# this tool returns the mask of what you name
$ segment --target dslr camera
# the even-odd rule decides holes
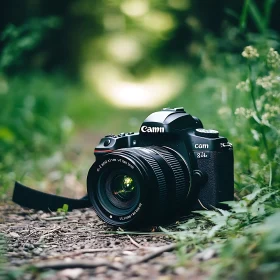
[[[215,207],[224,208],[221,202],[233,200],[234,191],[233,150],[232,144],[228,142],[227,138],[220,136],[218,130],[204,129],[201,120],[187,113],[181,106],[180,108],[165,108],[161,111],[155,112],[148,116],[142,124],[138,133],[131,132],[114,135],[110,134],[101,139],[94,152],[96,160],[88,172],[87,183],[88,197],[97,214],[102,220],[111,225],[123,227],[140,227],[152,225],[166,224],[186,215],[192,210],[211,209]]]

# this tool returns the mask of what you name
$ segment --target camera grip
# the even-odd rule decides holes
[[[204,158],[202,157],[197,159],[198,169],[207,174],[208,178],[207,182],[203,185],[198,187],[200,188],[198,199],[194,206],[194,210],[200,210],[206,208],[210,210],[214,208],[211,206],[222,208],[226,208],[226,205],[220,203],[220,202],[233,200],[234,188],[234,182],[233,149],[231,148],[222,152],[218,151],[208,151],[207,154],[208,156]]]

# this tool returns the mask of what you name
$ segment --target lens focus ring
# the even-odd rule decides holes
[[[159,197],[160,203],[165,204],[161,206],[165,208],[167,201],[167,189],[165,177],[163,172],[158,163],[152,156],[148,154],[148,150],[143,148],[141,150],[137,148],[131,148],[129,149],[122,149],[134,154],[137,156],[141,156],[149,165],[152,168],[157,180],[158,185]]]
[[[186,185],[186,180],[184,172],[180,163],[169,151],[163,148],[154,146],[156,147],[151,147],[151,150],[152,149],[162,157],[163,157],[169,166],[171,168],[175,178],[176,188],[176,203],[178,206],[181,205],[185,198],[186,198],[188,189]]]

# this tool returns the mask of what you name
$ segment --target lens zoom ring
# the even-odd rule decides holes
[[[150,155],[146,152],[146,149],[142,148],[142,150],[141,150],[137,148],[131,148],[126,151],[133,152],[139,155],[144,159],[146,160],[153,170],[157,180],[159,188],[158,189],[159,193],[160,205],[162,205],[164,207],[166,206],[160,203],[164,201],[166,204],[167,200],[167,189],[166,182],[163,171],[162,170],[156,160]],[[126,149],[122,149],[125,150],[127,150]]]
[[[172,170],[175,178],[176,186],[176,202],[179,204],[183,202],[187,195],[187,192],[186,179],[184,175],[184,172],[180,163],[169,151],[164,149],[165,148],[154,147],[150,147],[154,150],[161,156],[165,159],[169,166]]]

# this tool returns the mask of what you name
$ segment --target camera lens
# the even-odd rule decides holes
[[[191,183],[190,169],[188,163],[175,151],[167,147],[148,146],[150,147],[140,147],[120,149],[107,154],[94,163],[89,172],[88,177],[88,192],[90,200],[98,216],[106,222],[112,225],[123,226],[135,225],[139,227],[150,224],[158,224],[162,222],[175,217],[179,210],[183,207],[187,207],[187,199],[190,191]]]
[[[129,176],[123,175],[119,175],[115,177],[112,183],[112,191],[115,196],[116,197],[121,200],[123,201],[127,201],[131,199],[135,193],[135,185],[134,180]]]
[[[94,197],[100,208],[103,211],[109,214],[109,216],[123,216],[127,215],[134,209],[137,204],[139,200],[140,194],[140,189],[138,181],[131,171],[124,168],[120,168],[114,165],[114,168],[106,168],[100,175],[95,187]]]
[[[135,179],[131,176],[127,174],[120,171],[116,171],[111,173],[108,177],[105,182],[105,189],[106,195],[110,203],[114,206],[120,209],[128,209],[132,207],[137,201],[137,197],[139,192],[138,185]],[[100,189],[101,196],[105,194]],[[101,183],[98,187],[102,187]]]

